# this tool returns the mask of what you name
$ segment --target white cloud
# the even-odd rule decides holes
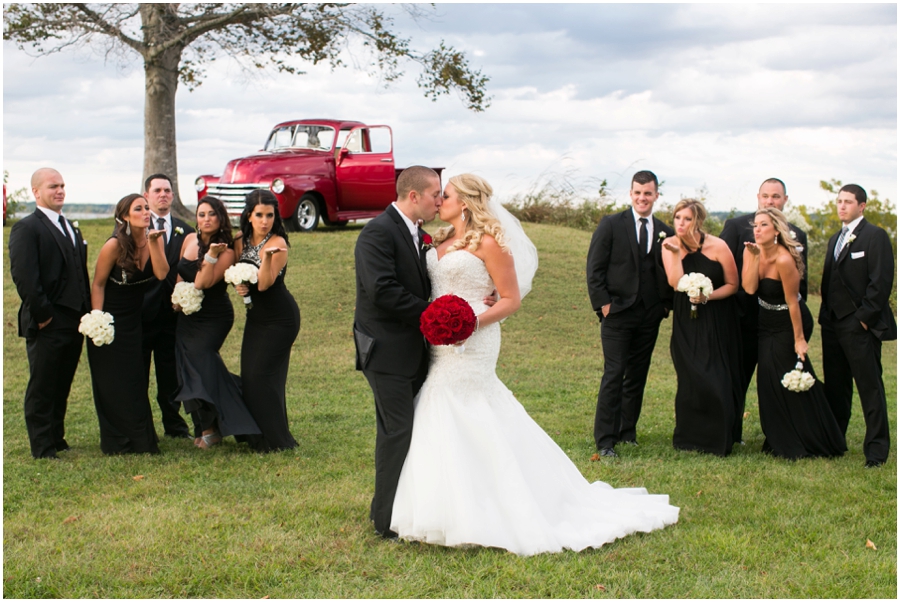
[[[561,174],[590,191],[605,177],[622,200],[634,170],[651,168],[664,180],[667,199],[690,194],[706,183],[714,210],[751,207],[759,182],[773,175],[786,180],[792,200],[816,204],[826,199],[817,181],[833,177],[862,184],[896,201],[897,102],[896,9],[885,5],[438,5],[437,17],[417,25],[401,17],[397,21],[418,49],[433,47],[441,37],[466,52],[491,79],[492,107],[482,114],[471,113],[453,96],[434,103],[422,98],[412,65],[402,80],[385,89],[377,77],[360,71],[303,65],[306,76],[248,73],[227,59],[211,64],[205,83],[193,93],[179,89],[177,121],[180,191],[187,202],[194,200],[192,182],[199,173],[219,173],[227,160],[258,150],[273,124],[292,118],[331,117],[387,124],[393,127],[398,166],[416,163],[447,167],[450,174],[473,170],[489,179],[500,197],[529,189],[538,178]],[[25,186],[33,169],[50,163],[66,176],[70,202],[113,202],[140,185],[143,148],[143,70],[103,61],[88,51],[33,60],[4,42],[4,168],[10,171],[12,188]]]

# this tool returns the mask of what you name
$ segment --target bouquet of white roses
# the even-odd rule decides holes
[[[688,297],[698,297],[702,295],[708,297],[713,292],[714,288],[710,279],[705,274],[692,272],[688,274],[684,274],[678,281],[676,289],[677,291],[686,293]],[[691,303],[691,318],[697,318],[697,306]]]
[[[204,291],[196,288],[192,282],[181,281],[175,285],[171,299],[172,303],[179,305],[183,314],[188,315],[192,314],[200,310],[204,296]]]
[[[100,346],[113,343],[115,333],[113,324],[114,320],[112,315],[107,312],[95,309],[81,317],[78,331],[91,339],[96,346]]]
[[[781,383],[787,389],[794,392],[802,392],[807,391],[815,384],[815,379],[809,372],[803,371],[804,366],[798,357],[798,361],[795,366],[795,369],[786,373],[783,377]]]
[[[252,264],[246,263],[235,263],[227,269],[224,274],[224,279],[226,283],[236,286],[244,284],[245,285],[258,282],[258,268]],[[244,303],[249,310],[252,306],[250,295],[243,297]]]

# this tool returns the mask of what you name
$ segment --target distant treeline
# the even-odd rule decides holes
[[[617,203],[610,195],[603,181],[597,194],[586,197],[567,187],[548,185],[534,192],[517,195],[503,204],[510,212],[524,222],[543,223],[566,226],[593,232],[604,216],[623,211],[631,205],[627,202]],[[819,293],[822,270],[829,237],[840,230],[841,224],[837,216],[835,199],[833,198],[822,207],[816,209],[801,205],[788,205],[785,211],[787,219],[807,232],[809,243],[808,256],[809,292]],[[865,212],[866,220],[886,230],[891,238],[895,254],[897,250],[897,218],[894,204],[888,199],[880,199],[876,190],[870,190]],[[717,235],[721,233],[725,220],[745,212],[735,209],[710,213],[702,229],[710,234]],[[660,199],[656,202],[654,216],[672,226],[674,202]],[[839,180],[820,181],[822,189],[836,196],[842,184]],[[700,191],[698,200],[706,202],[705,189]],[[892,303],[896,298],[897,281]]]
[[[115,204],[72,203],[65,203],[64,208],[65,214],[96,215],[96,217],[110,217],[113,215]],[[17,211],[20,215],[33,212],[36,207],[36,203],[32,201],[26,203],[23,210]]]

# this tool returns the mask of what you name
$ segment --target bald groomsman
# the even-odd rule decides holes
[[[90,310],[90,293],[87,269],[86,244],[79,230],[61,214],[66,195],[64,179],[59,172],[50,168],[41,168],[32,175],[31,186],[37,207],[33,213],[23,218],[12,227],[9,242],[11,275],[21,300],[18,318],[18,335],[25,338],[30,374],[24,401],[25,420],[33,458],[57,458],[57,454],[70,448],[64,437],[64,423],[69,392],[82,351],[83,337],[78,331],[80,318]]]
[[[897,339],[897,329],[894,313],[889,304],[889,298],[894,285],[895,265],[891,241],[885,230],[867,222],[863,215],[867,200],[866,192],[859,185],[849,184],[840,189],[837,201],[837,213],[844,227],[829,240],[822,280],[822,302],[818,319],[822,327],[823,373],[829,404],[845,435],[851,414],[853,385],[855,381],[864,414],[866,433],[863,448],[867,468],[880,467],[887,460],[890,442],[886,396],[882,376],[881,351],[882,341]]]
[[[743,389],[742,404],[735,421],[733,436],[734,442],[742,442],[742,423],[744,411],[744,400],[757,365],[758,353],[758,297],[754,294],[747,294],[739,284],[737,298],[741,313],[741,320]],[[743,251],[747,242],[754,242],[753,226],[755,212],[726,220],[720,238],[725,241],[734,256],[739,275],[742,269]],[[788,200],[785,184],[779,178],[769,178],[762,183],[757,194],[758,209],[773,207],[782,212]],[[801,246],[801,251],[804,264],[808,266],[807,235],[803,230],[789,223],[789,227]],[[800,283],[800,294],[804,301],[807,299],[808,277],[805,270]]]

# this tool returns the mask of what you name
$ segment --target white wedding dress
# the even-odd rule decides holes
[[[603,482],[588,483],[558,445],[536,424],[495,373],[501,339],[500,324],[492,324],[480,329],[466,341],[462,352],[451,346],[433,346],[429,374],[417,398],[411,446],[400,476],[393,508],[391,528],[401,538],[448,546],[474,545],[501,548],[522,555],[597,547],[634,532],[648,532],[677,522],[679,508],[669,505],[667,495],[649,495],[644,488],[615,489]],[[482,260],[464,250],[449,252],[438,262],[436,249],[427,252],[427,264],[435,298],[449,293],[464,298],[478,315],[487,309],[481,300],[495,288]]]

